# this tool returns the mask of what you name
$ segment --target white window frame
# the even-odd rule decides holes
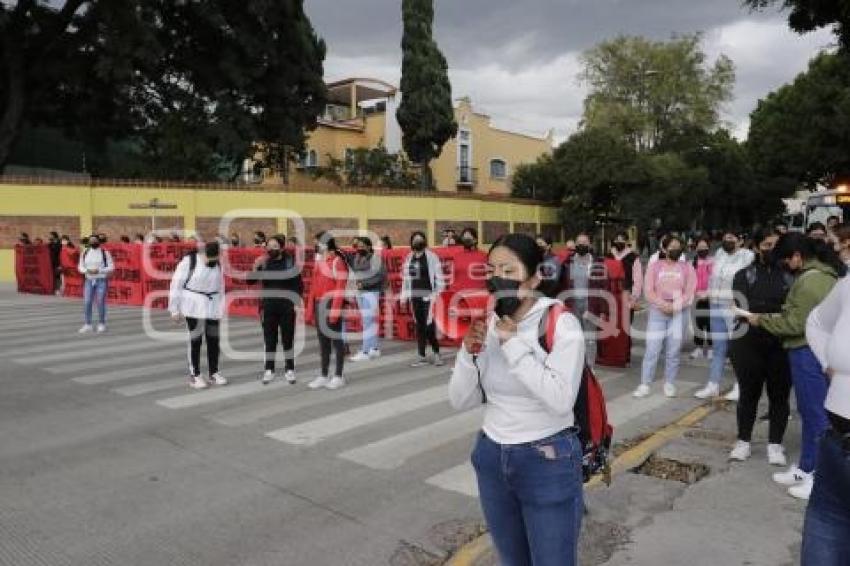
[[[502,180],[506,180],[509,176],[509,165],[506,159],[499,157],[494,157],[489,160],[489,175],[491,179]],[[493,174],[493,164],[498,161],[504,165],[504,176],[497,176]]]

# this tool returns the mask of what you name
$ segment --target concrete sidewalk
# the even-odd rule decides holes
[[[690,483],[633,472],[618,475],[610,488],[603,487],[586,491],[588,512],[583,527],[580,565],[585,566],[664,566],[668,565],[707,566],[789,566],[798,564],[805,503],[793,499],[771,479],[772,473],[783,468],[769,466],[766,459],[767,422],[758,421],[753,441],[753,456],[746,463],[728,462],[728,453],[736,438],[735,403],[720,403],[712,414],[654,453],[653,457],[688,464],[683,470],[691,473]],[[786,438],[789,459],[792,463],[799,453],[799,421],[795,414],[790,424]],[[497,564],[490,550],[471,563],[481,566]],[[700,473],[708,474],[697,480]]]

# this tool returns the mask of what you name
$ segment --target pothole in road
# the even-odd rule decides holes
[[[707,465],[700,463],[684,462],[663,458],[653,454],[649,458],[645,463],[630,471],[633,473],[643,475],[665,480],[676,481],[689,485],[693,485],[705,477],[710,473],[710,469]]]

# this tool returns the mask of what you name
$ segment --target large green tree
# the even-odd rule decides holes
[[[850,46],[850,3],[846,0],[744,0],[744,4],[754,9],[763,9],[770,6],[778,5],[789,12],[788,16],[789,26],[798,33],[807,33],[825,27],[833,27],[835,33],[839,40],[842,49],[847,50]]]
[[[396,115],[403,133],[403,147],[410,159],[423,167],[422,183],[429,189],[433,183],[429,163],[439,156],[445,143],[457,134],[458,127],[455,120],[447,61],[434,40],[432,31],[434,16],[433,0],[403,0],[402,6],[404,29],[402,41],[402,73],[401,82],[402,100]]]
[[[584,126],[591,128],[603,128],[619,131],[638,151],[650,151],[664,143],[665,138],[690,129],[710,130],[718,126],[721,106],[731,98],[735,78],[734,65],[728,57],[721,56],[712,65],[701,47],[701,35],[695,34],[676,37],[668,41],[654,41],[641,37],[622,36],[601,43],[583,54],[584,71],[581,76],[591,89],[585,101]]]
[[[787,195],[802,183],[812,188],[818,183],[829,183],[838,176],[850,176],[850,66],[846,57],[836,54],[822,53],[811,61],[807,71],[801,74],[790,84],[784,86],[760,101],[752,114],[748,145],[757,173]]]
[[[314,127],[327,97],[322,77],[325,43],[316,35],[303,9],[303,0],[271,2],[264,0],[135,0],[118,3],[104,0],[67,0],[60,2],[22,0],[0,3],[0,56],[0,167],[5,165],[10,149],[24,125],[42,125],[62,128],[68,135],[105,151],[109,139],[127,140],[141,155],[147,177],[207,178],[223,167],[237,173],[243,158],[254,153],[253,143],[260,142],[270,165],[280,166],[304,148],[304,130]],[[113,164],[104,156],[94,160],[95,173],[109,173]]]

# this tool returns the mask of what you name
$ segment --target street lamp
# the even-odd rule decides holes
[[[151,232],[156,232],[156,210],[169,210],[178,208],[177,204],[167,203],[161,203],[158,198],[153,198],[147,203],[134,203],[129,205],[129,209],[134,210],[138,210],[142,209],[151,211]]]

